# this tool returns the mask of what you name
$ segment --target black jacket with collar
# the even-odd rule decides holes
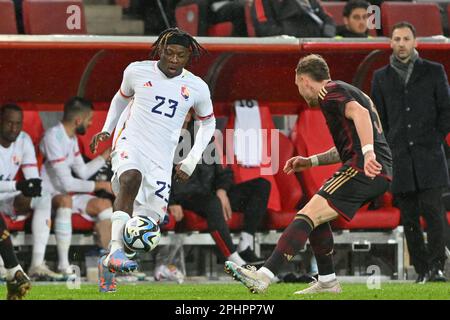
[[[448,171],[443,146],[445,137],[450,130],[450,96],[449,87],[445,70],[442,64],[418,58],[414,65],[413,71],[406,87],[395,70],[389,65],[375,71],[372,81],[371,96],[378,110],[385,134],[392,151],[393,161],[393,176],[392,189],[393,193],[401,193],[449,186],[449,180]]]

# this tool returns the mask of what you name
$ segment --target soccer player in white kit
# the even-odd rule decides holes
[[[112,179],[113,190],[117,196],[113,206],[111,248],[109,255],[102,257],[99,264],[100,278],[100,291],[115,291],[114,274],[107,271],[120,272],[134,271],[137,267],[137,263],[126,256],[123,247],[122,232],[127,221],[133,215],[147,215],[157,223],[162,222],[167,210],[174,154],[186,114],[193,108],[201,124],[196,136],[195,143],[187,157],[176,166],[176,177],[181,180],[187,180],[192,173],[211,139],[215,129],[215,121],[209,89],[205,82],[184,68],[193,56],[198,58],[204,50],[193,37],[177,28],[171,28],[162,32],[152,47],[151,57],[160,56],[159,61],[143,61],[131,63],[125,70],[120,89],[113,98],[102,132],[94,136],[91,145],[91,150],[95,152],[98,142],[108,139],[115,128],[115,133],[113,141],[112,164],[114,175]]]
[[[23,112],[19,106],[12,104],[6,104],[0,110],[0,212],[12,217],[18,214],[25,214],[30,212],[32,208],[35,210],[32,224],[33,238],[33,261],[36,257],[35,250],[42,252],[42,263],[48,238],[51,200],[49,197],[41,197],[41,180],[38,173],[35,152],[31,139],[28,134],[22,131]],[[22,299],[25,294],[32,288],[30,280],[18,262],[4,218],[0,215],[0,255],[3,260],[7,273],[7,300],[14,300]],[[26,180],[18,181],[13,180],[21,167]],[[36,222],[43,223],[38,231]],[[42,234],[38,232],[44,230],[43,241]]]

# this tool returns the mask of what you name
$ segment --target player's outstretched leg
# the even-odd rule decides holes
[[[100,257],[98,263],[99,290],[101,292],[115,292],[117,289],[115,274],[115,272],[111,272],[108,267],[104,267],[104,261],[107,255],[105,254]]]

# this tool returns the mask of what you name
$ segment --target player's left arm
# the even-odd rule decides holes
[[[381,173],[382,166],[376,161],[376,157],[373,146],[374,142],[373,133],[373,128],[371,119],[369,111],[365,108],[361,106],[358,102],[353,100],[346,103],[345,106],[345,117],[353,121],[357,131],[358,136],[360,140],[365,161],[364,162],[364,169],[366,176],[373,178]]]
[[[176,178],[177,178],[185,182],[193,172],[197,164],[201,158],[204,151],[210,142],[215,130],[216,122],[214,115],[212,102],[210,96],[209,89],[205,83],[200,99],[195,103],[194,108],[197,118],[196,123],[200,122],[199,130],[196,135],[194,144],[187,157],[176,166]]]
[[[24,138],[25,139],[24,143],[24,147],[23,162],[22,161],[21,169],[25,178],[25,179],[29,179],[36,178],[40,179],[37,162],[35,150],[31,139],[27,134]]]
[[[106,161],[108,157],[103,154],[86,163],[85,162],[80,152],[76,150],[74,162],[72,168],[75,173],[78,177],[82,179],[87,180],[92,176],[105,165]]]

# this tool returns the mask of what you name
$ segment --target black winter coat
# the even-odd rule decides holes
[[[375,71],[372,81],[371,96],[378,110],[385,134],[392,151],[393,161],[393,172],[392,193],[399,193],[423,190],[433,188],[446,187],[449,183],[449,176],[443,146],[445,137],[450,130],[450,96],[449,87],[445,70],[441,64],[418,58],[406,87],[395,70],[389,65]]]

